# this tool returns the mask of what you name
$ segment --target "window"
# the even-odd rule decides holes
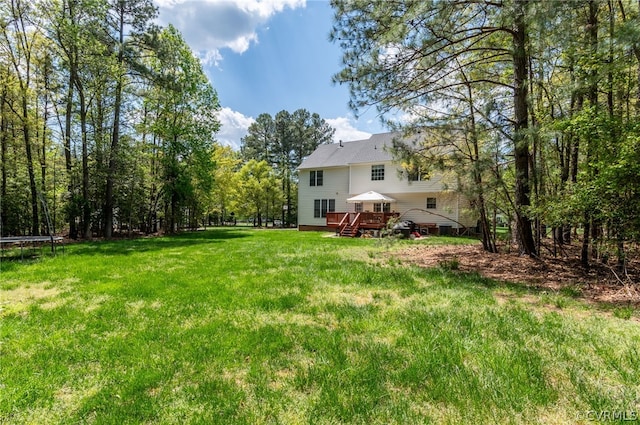
[[[327,212],[335,212],[335,199],[315,199],[314,202],[314,218],[322,218],[326,217]]]
[[[429,209],[435,209],[437,208],[436,199],[435,197],[428,197],[426,203],[426,208]]]
[[[371,170],[371,180],[374,181],[379,181],[384,180],[385,174],[385,168],[384,164],[380,165],[372,165]]]
[[[355,206],[355,212],[363,212],[363,203],[356,203]]]
[[[417,181],[426,181],[429,179],[429,175],[425,172],[423,171],[419,168],[415,168],[410,170],[406,170],[407,177],[408,181],[412,182]]]
[[[314,171],[310,171],[310,186],[323,186],[323,170],[312,170]]]
[[[374,212],[382,212],[387,213],[391,211],[391,204],[389,203],[374,203]]]

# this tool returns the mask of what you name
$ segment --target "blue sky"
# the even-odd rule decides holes
[[[349,96],[347,87],[333,84],[330,78],[340,70],[341,49],[328,40],[333,13],[328,1],[282,0],[154,0],[160,8],[160,20],[163,25],[170,23],[177,27],[194,52],[202,59],[205,70],[218,94],[222,109],[219,115],[223,127],[217,138],[222,142],[237,148],[249,125],[261,113],[275,114],[283,109],[292,112],[301,107],[317,113],[336,129],[335,141],[342,140],[346,141],[367,138],[370,134],[384,131],[374,108],[356,119],[348,107]]]

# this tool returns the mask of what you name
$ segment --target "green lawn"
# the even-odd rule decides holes
[[[385,255],[396,248],[371,239],[336,239],[321,233],[274,230],[220,229],[171,237],[68,245],[63,255],[32,260],[2,262],[0,276],[0,424],[247,423],[387,424],[424,423],[589,423],[604,413],[622,423],[640,412],[640,330],[636,311],[628,321],[561,295],[536,294],[501,285],[481,277],[440,268],[425,270],[401,264]],[[442,243],[451,240],[434,238],[416,243]]]

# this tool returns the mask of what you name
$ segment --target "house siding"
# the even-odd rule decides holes
[[[327,168],[305,169],[299,171],[298,198],[298,222],[299,226],[326,226],[326,219],[322,217],[318,218],[314,218],[314,199],[335,199],[335,211],[347,211],[348,205],[345,200],[349,197],[348,190],[348,185],[349,177],[348,168],[344,167],[337,168]],[[323,186],[310,186],[310,171],[323,170]]]
[[[349,191],[353,196],[371,190],[384,194],[397,193],[415,193],[438,192],[444,190],[445,186],[445,180],[442,175],[435,175],[430,179],[426,181],[420,181],[410,182],[403,176],[400,168],[395,164],[391,162],[350,165],[351,183]],[[385,164],[385,179],[376,181],[371,180],[371,165]],[[452,187],[450,182],[449,187]]]
[[[475,226],[475,222],[469,214],[469,203],[465,198],[454,192],[426,192],[424,193],[415,193],[395,194],[391,195],[397,200],[398,210],[402,214],[400,219],[404,219],[424,224],[433,224],[437,227],[442,226],[451,226],[454,228]],[[436,209],[426,209],[426,202],[428,197],[436,198]]]
[[[343,145],[322,145],[299,166],[298,221],[300,230],[318,229],[326,226],[326,218],[314,218],[314,199],[335,199],[335,212],[355,212],[355,204],[348,204],[345,199],[370,191],[375,191],[395,199],[391,206],[392,211],[402,214],[401,218],[420,223],[431,224],[435,226],[472,227],[476,225],[476,219],[470,208],[468,200],[462,195],[455,193],[456,181],[450,174],[433,174],[428,181],[408,181],[401,171],[399,164],[394,161],[385,146],[390,146],[391,134],[372,135],[368,140],[348,142]],[[314,170],[323,170],[324,186],[309,186],[309,173]],[[371,180],[372,165],[385,165],[384,180]],[[427,197],[436,198],[436,209],[426,209]],[[363,211],[373,211],[373,203],[363,203]]]

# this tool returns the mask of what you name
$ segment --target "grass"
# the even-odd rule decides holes
[[[576,418],[588,423],[594,412],[626,412],[626,419],[640,409],[640,330],[631,309],[612,315],[583,305],[507,287],[477,275],[458,272],[453,263],[426,271],[386,259],[385,252],[395,249],[372,240],[326,238],[322,233],[245,229],[220,229],[163,238],[67,245],[64,255],[20,262],[3,262],[0,280],[0,424],[96,423],[101,424],[154,423],[166,424],[365,423],[576,423]],[[444,243],[446,238],[431,238],[418,243]]]

